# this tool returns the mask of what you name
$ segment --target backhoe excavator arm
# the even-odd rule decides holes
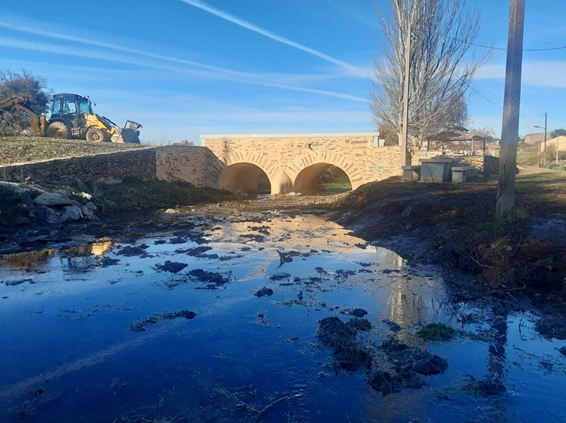
[[[7,98],[0,100],[0,110],[5,108],[14,107],[21,112],[28,122],[38,137],[39,136],[45,136],[46,122],[44,115],[39,116],[34,112],[30,108],[29,102],[22,94],[17,94],[17,95]]]

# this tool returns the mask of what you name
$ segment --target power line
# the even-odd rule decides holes
[[[500,105],[494,102],[482,94],[470,85],[468,85],[469,90],[470,89],[490,103],[495,106],[502,110],[505,109]],[[520,117],[526,118],[530,118],[535,117],[544,116],[545,112],[541,114],[533,115],[520,115]],[[437,59],[442,62],[445,63],[438,55],[434,54]]]
[[[440,32],[434,32],[439,35],[470,45],[471,45],[492,50],[507,51],[507,48],[502,48],[496,47],[477,44],[465,41],[465,40],[455,38],[446,34],[438,33]],[[539,49],[524,49],[521,51],[526,52],[533,52],[550,51],[566,49],[566,45],[564,46],[551,48]]]
[[[503,107],[490,100],[490,99],[486,97],[478,91],[471,86],[469,86],[470,89],[490,103],[499,108],[503,110]],[[544,116],[544,113],[540,114],[534,115],[520,115],[520,117],[527,118],[532,118],[542,116]]]

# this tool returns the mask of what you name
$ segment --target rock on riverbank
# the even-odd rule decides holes
[[[58,224],[82,219],[97,220],[96,214],[98,207],[90,201],[90,195],[77,196],[72,199],[66,194],[51,192],[32,186],[14,183],[0,182],[0,226],[7,227],[35,225]]]

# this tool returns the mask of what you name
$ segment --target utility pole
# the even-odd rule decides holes
[[[556,145],[557,143],[556,150],[556,166],[559,166],[558,162],[559,160],[559,148],[560,136],[557,136],[556,139]]]
[[[547,157],[546,159],[547,155],[547,112],[545,112],[545,122],[544,131],[545,129],[544,137],[545,155],[544,157],[545,165],[548,163],[546,163]]]
[[[504,107],[502,133],[500,144],[501,148],[496,211],[497,216],[501,218],[505,212],[514,206],[515,188],[515,178],[517,154],[521,88],[524,22],[525,0],[511,0],[510,10],[507,57]]]
[[[405,56],[406,54],[405,69],[404,94],[403,99],[403,121],[401,141],[402,159],[402,166],[407,166],[408,164],[407,152],[408,134],[408,129],[409,113],[408,109],[409,105],[409,81],[410,65],[411,43],[411,27],[409,21],[407,31],[406,47]]]
[[[547,145],[547,112],[545,112],[545,116],[544,135],[544,149],[543,164],[546,165],[547,157],[547,149],[546,151]],[[535,125],[535,128],[539,128],[542,129],[542,127],[537,125]],[[540,159],[539,157],[539,163],[538,163],[540,166]],[[539,152],[540,150],[542,148],[539,148]]]

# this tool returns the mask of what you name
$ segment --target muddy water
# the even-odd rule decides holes
[[[43,250],[2,256],[0,268],[0,422],[233,422],[421,422],[500,422],[566,422],[566,358],[556,350],[566,342],[542,339],[532,328],[533,316],[526,314],[507,315],[498,310],[451,300],[449,285],[437,270],[411,265],[390,250],[372,247],[324,218],[309,216],[286,216],[268,213],[220,217],[194,216],[176,218],[187,222],[190,230],[157,233],[134,239],[118,235],[105,238],[82,236],[64,244],[48,246]],[[335,315],[346,322],[353,317],[343,312],[353,308],[365,309],[373,330],[357,334],[359,343],[375,351],[386,337],[393,336],[409,346],[429,351],[447,360],[450,366],[444,373],[425,377],[427,386],[384,395],[368,385],[368,369],[349,372],[336,368],[334,354],[315,338],[319,319]],[[416,334],[423,324],[445,322],[459,331],[451,341],[425,341]],[[488,375],[498,378],[505,391],[489,396],[472,383]],[[256,296],[261,288],[270,288],[272,295]]]

